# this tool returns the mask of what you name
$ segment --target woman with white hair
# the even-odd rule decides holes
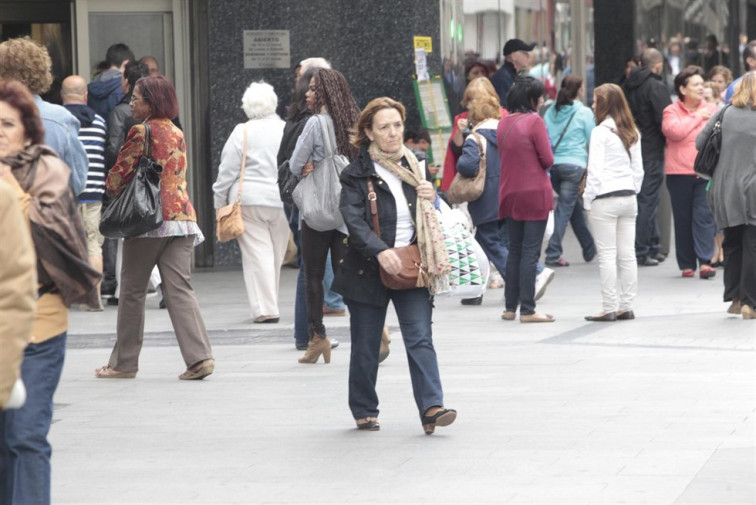
[[[241,205],[245,231],[237,240],[241,250],[244,279],[252,318],[256,323],[275,323],[279,321],[278,299],[280,271],[288,243],[289,230],[277,184],[277,155],[285,123],[275,112],[278,99],[272,86],[262,81],[250,84],[242,97],[242,107],[249,120],[236,126],[229,137],[223,149],[217,179],[213,187],[215,209],[220,208],[235,201],[238,195],[243,159],[245,164],[241,195]]]

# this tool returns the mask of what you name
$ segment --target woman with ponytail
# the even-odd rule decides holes
[[[562,241],[569,221],[580,244],[584,260],[589,262],[597,255],[594,241],[585,219],[582,207],[578,202],[578,187],[588,161],[588,144],[595,122],[592,110],[584,105],[581,100],[584,93],[582,78],[574,75],[567,75],[562,81],[555,104],[546,111],[544,118],[554,154],[554,164],[551,168],[551,182],[554,190],[559,196],[554,214],[554,231],[550,239],[545,253],[547,265],[561,267],[570,265],[562,256]]]

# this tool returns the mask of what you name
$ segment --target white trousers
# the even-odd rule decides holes
[[[243,273],[252,319],[262,316],[269,317],[279,317],[278,302],[280,271],[287,248],[290,231],[283,209],[259,206],[242,206],[242,213],[245,231],[237,240],[241,250]]]
[[[635,238],[637,207],[636,196],[621,196],[593,200],[588,216],[597,250],[604,312],[621,312],[632,310],[634,299],[637,293],[637,264],[635,254]]]

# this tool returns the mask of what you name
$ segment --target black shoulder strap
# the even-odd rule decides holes
[[[552,151],[555,153],[564,136],[572,120],[576,114],[578,110],[575,110],[569,119],[558,140],[556,144],[553,146]],[[556,107],[556,105],[553,106]]]

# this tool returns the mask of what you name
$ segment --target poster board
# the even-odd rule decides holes
[[[415,96],[423,127],[428,131],[431,138],[431,149],[428,154],[428,163],[443,165],[446,148],[452,132],[452,120],[442,78],[438,77],[433,77],[424,81],[413,80],[413,85]],[[441,169],[435,177],[439,182],[443,174]]]

